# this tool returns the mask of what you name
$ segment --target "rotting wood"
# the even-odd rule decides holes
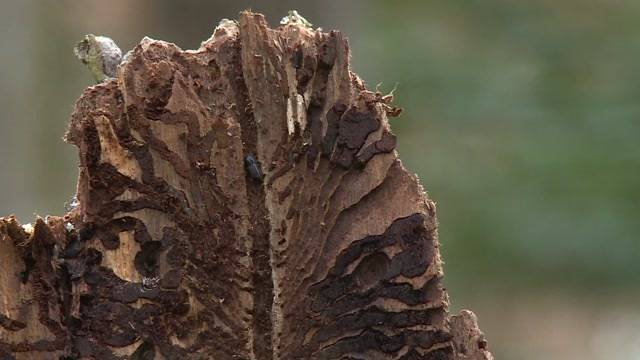
[[[261,15],[245,11],[238,22],[223,21],[197,51],[183,51],[171,43],[144,39],[118,69],[116,78],[87,89],[76,104],[66,139],[80,149],[80,171],[77,194],[80,205],[62,217],[39,218],[33,227],[21,227],[14,218],[0,218],[0,359],[485,359],[492,359],[472,312],[450,317],[438,247],[435,203],[427,198],[416,177],[403,168],[395,150],[396,141],[386,118],[400,112],[390,104],[390,98],[367,90],[361,80],[349,70],[349,46],[340,32],[324,33],[294,22],[271,30]]]

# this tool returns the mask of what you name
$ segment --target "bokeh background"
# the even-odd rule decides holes
[[[496,359],[640,359],[640,66],[640,2],[636,0],[511,1],[507,0],[391,1],[168,1],[164,0],[0,1],[0,215],[16,214],[27,223],[37,214],[62,214],[64,204],[74,193],[77,165],[76,150],[61,140],[74,102],[93,78],[72,54],[72,47],[86,32],[111,36],[126,51],[145,36],[174,42],[184,49],[197,48],[221,18],[236,18],[239,11],[248,8],[265,13],[273,26],[292,8],[325,30],[339,28],[350,38],[354,69],[370,86],[388,92],[397,85],[396,102],[406,110],[392,122],[404,163],[420,177],[430,196],[438,202],[441,241],[446,273],[445,282],[452,299],[452,309],[471,308],[476,312]]]

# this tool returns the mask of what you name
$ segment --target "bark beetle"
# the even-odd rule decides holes
[[[396,141],[386,118],[391,108],[380,94],[366,90],[362,81],[350,71],[348,43],[339,32],[322,33],[293,23],[270,29],[261,15],[245,12],[238,23],[223,22],[197,51],[183,51],[171,43],[144,39],[118,69],[117,78],[87,89],[75,106],[66,140],[79,147],[80,171],[77,194],[80,205],[62,218],[39,219],[32,229],[21,227],[14,218],[0,219],[0,254],[3,266],[0,281],[0,359],[491,359],[472,313],[450,317],[442,279],[434,203],[425,195],[416,178],[403,168],[395,150]]]

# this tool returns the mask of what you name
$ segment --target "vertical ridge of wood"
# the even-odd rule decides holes
[[[268,212],[265,206],[265,194],[263,178],[255,178],[247,182],[248,204],[250,210],[252,227],[251,236],[253,240],[252,256],[253,266],[254,306],[253,316],[254,354],[257,360],[274,360],[274,316],[276,309],[274,311],[274,277],[272,263],[273,258],[270,238],[271,226]],[[258,133],[258,122],[270,120],[263,118],[263,114],[255,112],[255,106],[249,89],[245,86],[243,102],[240,106],[249,108],[251,116],[241,121],[242,137],[246,156],[250,156],[262,161],[256,164],[262,173],[262,162],[268,163],[261,151],[261,137]],[[255,33],[261,31],[266,31],[265,23],[255,24],[250,30],[246,26],[244,15],[240,20],[240,48],[242,64],[242,73],[245,85],[255,75],[250,71],[254,69],[249,65],[255,56],[263,56],[250,51],[258,51],[258,47],[255,42],[261,40]]]

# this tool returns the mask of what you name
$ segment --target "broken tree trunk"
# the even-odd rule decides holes
[[[435,206],[425,195],[416,178],[404,169],[395,150],[396,139],[389,129],[387,115],[397,115],[388,98],[367,90],[350,68],[347,42],[339,32],[324,33],[293,22],[270,30],[261,14],[244,12],[239,23],[224,21],[197,51],[183,51],[171,43],[144,39],[118,69],[117,78],[87,89],[76,105],[66,139],[80,149],[80,171],[77,193],[79,205],[64,216],[38,219],[33,226],[20,226],[14,218],[0,219],[0,359],[492,359],[472,312],[449,317],[447,296],[441,285],[442,272],[437,240]]]

